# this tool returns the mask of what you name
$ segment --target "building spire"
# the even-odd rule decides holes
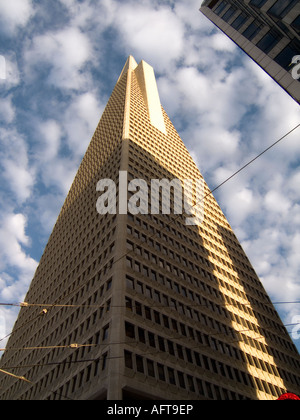
[[[118,83],[123,76],[123,75],[127,73],[129,69],[130,70],[133,71],[138,66],[136,61],[133,56],[130,55],[127,60],[119,78],[118,81]]]
[[[130,97],[131,75],[133,70],[138,81],[139,85],[145,104],[147,108],[151,124],[163,133],[166,134],[166,129],[158,90],[154,70],[149,64],[142,60],[138,66],[137,63],[133,56],[130,55],[128,58],[120,76],[118,82],[121,80],[124,75],[128,73],[125,113],[129,115]],[[124,127],[124,131],[123,138],[127,138],[129,130],[129,120],[125,114]]]

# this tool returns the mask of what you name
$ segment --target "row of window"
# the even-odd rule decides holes
[[[290,12],[298,2],[298,0],[277,0],[267,11],[266,9],[266,13],[278,19],[282,19]],[[223,0],[215,10],[214,12],[219,15],[223,12],[228,4],[227,0]],[[258,8],[260,8],[269,0],[250,0],[249,4],[250,6],[254,6]],[[236,7],[235,10],[237,10]],[[226,11],[225,14],[227,13]]]
[[[97,280],[102,282],[111,269],[114,261],[112,258],[105,264],[101,270],[97,271],[97,274],[92,277],[87,283],[85,280],[91,272],[91,267],[89,267],[75,280],[75,273],[69,278],[74,279],[73,282],[70,281],[65,284],[61,282],[56,291],[59,291],[62,287],[64,290],[59,296],[59,300],[57,299],[57,295],[53,295],[50,303],[57,302],[62,302],[63,299],[65,304],[74,304],[74,299],[78,299],[79,295],[82,299],[85,294],[89,292],[91,288],[95,287]],[[15,338],[22,340],[23,345],[28,345],[29,343],[37,338],[37,334],[41,335],[41,327],[39,327],[41,318],[37,318],[29,309],[27,320],[34,318],[37,319],[30,324],[25,332],[23,328]],[[103,291],[103,287],[99,287],[98,291],[93,295],[93,299],[97,299]],[[45,328],[48,330],[50,325],[54,324],[54,316],[47,323]],[[63,316],[60,308],[60,312],[56,316],[56,322],[59,322],[59,317]],[[74,291],[77,291],[80,286],[80,291],[74,296]],[[67,284],[68,288],[66,290],[65,288]],[[31,337],[31,333],[35,335]],[[86,302],[88,300],[87,296]]]
[[[92,347],[81,347],[80,349],[73,351],[62,360],[58,356],[60,355],[61,349],[52,350],[42,357],[37,365],[30,370],[30,379],[32,380],[33,386],[22,395],[22,399],[30,399],[44,390],[49,389],[50,383],[52,387],[56,380],[68,374],[68,370],[73,369],[77,361],[84,360],[94,348],[94,345],[106,344],[109,334],[109,324],[107,324],[94,336],[93,336],[85,343],[93,345]],[[73,377],[69,384],[72,383],[72,390],[65,384],[63,393],[66,395],[69,391],[73,392],[82,386],[83,382],[80,378],[84,379],[85,383],[91,380],[92,364],[88,365],[90,366],[84,368],[80,373]],[[93,372],[94,372],[93,376],[97,376],[99,373],[99,369],[104,370],[106,367],[107,357],[107,353],[98,358],[95,358]],[[61,360],[58,364],[52,363],[56,366],[38,381],[34,380],[39,376],[40,366],[49,365],[54,361]],[[19,381],[10,388],[10,394],[14,395],[21,381]],[[61,345],[71,345],[73,336],[69,336],[68,339],[64,340]],[[88,321],[90,325],[94,322],[98,322],[98,319],[94,320],[94,314]],[[76,335],[82,327],[83,323],[74,333]]]
[[[46,249],[47,253],[43,257],[43,263],[39,265],[34,279],[28,293],[27,298],[31,302],[44,302],[48,300],[52,302],[57,299],[67,286],[74,283],[74,279],[85,264],[92,260],[95,266],[95,257],[100,258],[100,262],[106,258],[113,250],[109,247],[105,248],[106,243],[114,236],[116,216],[109,218],[105,218],[102,229],[100,229],[100,222],[96,223],[94,227],[87,226],[83,223],[82,227],[78,225],[71,238],[66,238],[67,232],[63,231],[57,239],[50,242]],[[53,261],[52,263],[47,263],[46,259]],[[70,245],[66,247],[67,239]],[[42,282],[37,279],[43,278]],[[39,297],[42,293],[42,298]],[[83,274],[87,275],[87,272]]]
[[[282,394],[282,390],[277,387],[275,387],[271,384],[253,377],[250,374],[207,356],[174,342],[167,340],[160,336],[156,335],[151,332],[136,326],[126,321],[125,326],[125,331],[128,338],[136,340],[148,346],[158,350],[172,355],[186,362],[203,369],[207,370],[225,378],[249,387],[254,389],[259,388],[260,390],[272,395],[277,396]]]
[[[217,253],[221,254],[225,252],[215,244],[217,242],[224,247],[224,243],[216,237],[201,229],[201,234],[211,237],[212,241],[208,242],[209,248],[214,248],[216,253],[205,248],[199,241],[199,231],[195,236],[196,242],[188,236],[183,236],[180,231],[159,220],[159,219],[151,215],[151,220],[157,224],[157,230],[151,224],[129,214],[127,219],[134,223],[135,228],[128,226],[128,233],[134,236],[136,239],[146,243],[157,251],[169,257],[172,261],[176,261],[196,273],[201,274],[198,263],[200,262],[204,265],[211,267],[213,265],[208,263],[207,256],[213,257],[217,264],[212,267],[215,268],[225,277],[237,282],[236,276],[232,275],[229,271],[221,268],[218,263],[235,272],[236,268],[229,262],[218,256]],[[261,288],[261,283],[251,273],[255,275],[255,273],[244,253],[240,253],[241,249],[239,245],[239,251],[235,248],[226,245],[228,252],[230,251],[240,257],[237,261],[239,266],[238,270],[241,275],[252,283],[254,287],[248,284],[248,290],[264,299],[268,298]],[[150,239],[142,232],[140,228],[148,231],[151,235]],[[171,234],[185,241],[182,243],[172,237]],[[184,257],[173,251],[173,249],[180,251]],[[167,246],[164,246],[160,239],[164,240]],[[192,258],[197,262],[195,264],[188,258]],[[156,235],[159,242],[153,240]],[[205,242],[205,237],[202,237],[202,241]],[[236,240],[232,243],[239,244]],[[213,277],[211,280],[216,281]]]
[[[67,317],[64,322],[60,324],[59,328],[53,330],[52,326],[57,324],[58,320],[65,317],[65,313],[70,308],[62,308],[57,311],[56,315],[51,318],[38,332],[34,337],[34,341],[45,337],[39,344],[40,347],[48,346],[54,343],[61,346],[69,345],[72,343],[80,341],[80,337],[84,336],[91,327],[97,323],[99,328],[107,313],[109,313],[111,306],[111,299],[108,299],[82,323],[74,330],[74,326],[77,325],[84,311],[88,309],[84,306],[75,310],[72,314]],[[25,353],[20,350],[13,353],[11,357],[5,363],[14,364],[14,363],[27,365],[37,361],[40,354],[40,350],[34,350],[28,353]],[[108,336],[108,326],[103,328],[103,334],[99,332],[90,340],[92,344],[98,344],[102,341],[106,340]],[[56,358],[60,352],[59,348],[50,351],[44,361],[46,363]],[[83,347],[79,350],[78,357],[83,357],[87,348]],[[106,283],[105,288],[109,290],[111,284],[111,280]],[[91,305],[93,301],[88,301],[87,304]],[[65,337],[63,340],[60,338]]]
[[[45,284],[41,284],[38,289],[35,288],[31,289],[26,298],[29,303],[42,302],[48,301],[50,303],[63,301],[67,304],[75,304],[84,302],[84,296],[86,296],[86,302],[93,301],[98,303],[103,294],[104,290],[107,286],[103,285],[99,286],[111,268],[113,263],[113,259],[109,260],[105,265],[104,254],[108,260],[114,248],[114,243],[111,243],[98,258],[103,258],[104,262],[103,266],[101,270],[97,269],[97,264],[94,263],[89,266],[78,276],[78,268],[82,264],[77,265],[77,271],[74,269],[69,275],[67,280],[62,278],[61,283],[57,280],[53,288],[54,283],[50,283],[46,290]],[[30,319],[37,316],[29,309],[23,313],[22,323],[26,321],[29,323],[27,330],[21,329],[18,333],[14,335],[14,339],[22,340],[23,345],[28,345],[44,334],[39,326],[42,319],[37,319],[30,324]],[[50,318],[47,314],[47,322],[44,327],[46,333],[50,330],[51,326],[55,324],[64,313],[64,308],[60,308],[58,313]],[[39,289],[44,290],[43,298],[39,298],[38,294]],[[88,278],[96,268],[98,273],[87,281]],[[90,290],[98,286],[92,297],[90,295]],[[46,295],[49,289],[49,296]],[[51,314],[54,313],[52,309]],[[89,252],[95,252],[95,250]]]
[[[165,169],[162,165],[158,164],[153,155],[141,151],[137,154],[135,150],[130,153],[129,164],[132,162],[135,170],[139,168],[145,175],[145,168],[147,168],[147,176],[148,174],[148,169],[152,170],[155,175],[154,179],[158,177],[159,173],[163,176],[161,177],[164,178],[167,172],[167,176],[175,177],[173,171],[171,173]],[[160,143],[157,147],[157,151],[162,157],[164,160],[166,156],[170,155],[170,159],[176,169],[180,169],[181,174],[186,173],[191,179],[195,178],[199,178],[200,174],[198,170],[195,165],[191,166],[191,159],[186,150],[185,147],[182,147],[183,150],[178,151],[172,148],[172,154],[171,156],[167,150],[167,154],[163,154],[164,146],[162,148]],[[153,163],[149,163],[149,156]],[[185,158],[183,158],[183,154],[187,154]]]
[[[157,310],[146,305],[144,305],[137,301],[134,301],[130,298],[126,297],[126,303],[127,309],[147,320],[151,321],[162,327],[169,329],[172,334],[177,337],[185,337],[195,341],[203,346],[208,347],[234,358],[242,360],[242,354],[234,347],[214,338],[216,334],[209,336],[202,331],[197,330],[186,324],[178,321],[171,317],[161,313]],[[222,334],[226,334],[229,338],[231,332],[230,327],[225,326],[221,333]],[[208,326],[213,328],[213,318],[205,317]]]
[[[190,306],[176,300],[153,287],[150,287],[148,283],[144,284],[141,280],[138,280],[128,274],[126,277],[126,284],[128,289],[134,290],[142,296],[146,296],[156,302],[156,308],[162,307],[173,308],[177,312],[185,315],[192,320],[199,322],[203,325],[215,329],[221,333],[236,338],[236,331],[224,324],[200,312],[197,308],[198,304]],[[259,334],[263,335],[272,341],[278,343],[282,346],[294,352],[294,348],[291,343],[266,329],[251,323],[243,318],[231,312],[231,320],[234,320],[248,330],[255,331]],[[268,352],[278,359],[286,362],[299,368],[299,362],[292,357],[282,352],[268,346]],[[199,296],[200,302],[199,306],[203,306],[224,317],[222,307],[207,299],[199,295],[194,293],[193,297]],[[245,341],[250,343],[249,345],[263,352],[267,351],[262,345],[259,340],[254,340],[240,333]],[[224,295],[228,299],[228,303],[233,307],[237,306],[237,301]],[[211,291],[208,285],[204,284],[203,291]],[[164,280],[164,276],[158,275],[158,281]],[[156,275],[155,271],[151,270],[152,276]],[[146,313],[145,318],[150,319]],[[170,282],[171,287],[175,282]],[[226,311],[226,319],[229,313]],[[258,314],[262,319],[262,315]]]
[[[300,44],[298,40],[294,39],[273,59],[286,70],[290,70],[290,64],[293,57],[299,54]],[[268,54],[283,38],[282,32],[273,28],[259,40],[256,46],[266,54]],[[278,0],[270,9],[266,11],[272,18],[281,19],[298,3],[298,0]],[[225,0],[223,0],[215,10],[215,13],[220,16],[224,21],[228,23],[238,10],[235,6],[231,6],[223,13],[229,3]],[[260,32],[263,26],[256,19],[248,25],[242,33],[242,35],[250,41]],[[237,31],[247,22],[250,16],[243,12],[242,11],[230,25]],[[300,16],[299,14],[291,24],[291,25],[298,33],[300,30]],[[260,8],[268,0],[251,0],[249,4]],[[278,25],[282,25],[281,21],[277,21]]]
[[[222,354],[229,356],[235,360],[239,360],[246,363],[246,359],[249,364],[259,369],[274,375],[278,377],[278,373],[273,365],[270,364],[246,353],[245,354],[231,345],[222,341],[220,337],[216,339],[216,334],[208,335],[203,332],[193,328],[186,324],[177,321],[171,317],[159,312],[157,307],[150,308],[150,307],[128,297],[126,297],[126,303],[127,309],[144,319],[151,321],[161,327],[167,328],[174,337],[174,338],[185,337],[188,339],[192,339],[202,347],[207,347]],[[254,340],[243,333],[240,333],[242,341],[255,349],[262,351],[259,340]],[[300,378],[293,374],[286,372],[281,369],[280,372],[280,376],[292,383],[300,385]],[[299,363],[295,360],[291,358],[287,362],[294,366],[297,371],[299,368]],[[214,325],[212,319],[205,317],[208,323],[207,326],[211,327]],[[228,337],[230,337],[230,331],[227,326],[227,330],[220,332]],[[240,340],[233,338],[231,343],[236,343]],[[276,352],[269,349],[270,352],[274,357]],[[169,350],[170,354],[172,354],[170,348]]]
[[[97,377],[101,371],[105,371],[106,367],[107,367],[108,355],[106,352],[103,356],[80,371],[80,372],[64,385],[60,387],[57,391],[52,391],[50,396],[45,400],[66,400],[71,399],[67,396],[72,394],[77,390],[83,386],[87,385],[92,379]]]
[[[190,284],[194,284],[197,288],[219,300],[220,305],[200,295],[189,288],[180,284],[133,259],[128,256],[126,259],[128,267],[153,281],[157,282],[178,294],[190,300],[200,306],[205,307],[215,313],[227,318],[229,317],[228,311],[224,309],[225,304],[239,308],[242,311],[253,317],[254,315],[251,307],[240,303],[239,300],[229,296],[226,292],[230,291],[237,296],[247,299],[246,295],[238,289],[220,279],[219,284],[217,288],[213,287],[198,279],[188,274],[169,263],[138,246],[128,241],[128,248],[135,251],[137,255],[141,256],[145,259],[155,263],[159,267],[181,279],[187,284],[185,280],[188,280]],[[197,321],[201,315],[194,309],[193,311],[188,305],[184,305],[180,302],[174,303],[166,296],[162,295],[156,290],[152,290],[149,285],[143,286],[141,282],[134,283],[127,278],[127,285],[132,288],[134,287],[137,292],[167,306],[176,307],[178,311]],[[255,311],[255,316],[260,320],[274,328],[277,332],[281,330],[285,332],[283,327],[259,312]],[[270,331],[262,330],[267,337],[288,349],[293,350],[289,342],[274,334]],[[257,326],[241,317],[237,317],[238,323],[251,330],[257,330]],[[212,275],[203,269],[202,278],[210,278],[205,274]],[[224,289],[224,293],[220,293],[220,287]],[[230,317],[235,317],[231,313]]]
[[[174,386],[185,391],[194,393],[207,399],[218,400],[245,400],[250,399],[240,394],[210,383],[199,378],[194,377],[181,371],[154,361],[149,358],[144,357],[125,350],[124,354],[125,360],[125,365],[127,368],[139,373],[143,374]]]

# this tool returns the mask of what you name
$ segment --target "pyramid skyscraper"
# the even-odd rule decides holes
[[[0,365],[0,399],[47,400],[136,400],[140,399],[187,400],[273,400],[288,391],[300,394],[300,362],[298,353],[261,283],[224,215],[171,122],[161,105],[153,68],[143,61],[138,66],[133,57],[129,57],[106,107],[60,213],[29,289]]]

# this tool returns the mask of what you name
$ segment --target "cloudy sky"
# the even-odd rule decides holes
[[[6,79],[0,81],[0,302],[19,302],[23,299],[75,174],[113,88],[128,56],[132,54],[138,63],[142,58],[155,68],[162,104],[212,189],[267,147],[300,123],[299,106],[257,66],[199,12],[200,0],[0,0],[0,53],[6,60]],[[273,301],[300,301],[300,167],[300,128],[218,191],[216,197]],[[300,304],[276,305],[285,324],[300,322]],[[15,309],[1,307],[0,312],[0,338],[10,332],[17,313]],[[288,330],[295,333],[295,327],[289,325]],[[295,342],[300,350],[300,339]]]

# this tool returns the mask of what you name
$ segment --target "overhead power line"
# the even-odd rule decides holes
[[[0,306],[11,306],[25,308],[38,308],[36,307],[45,308],[49,307],[52,308],[91,308],[106,309],[106,304],[97,305],[79,304],[68,304],[34,303],[20,302],[22,303],[9,304],[11,303],[0,303]],[[300,304],[300,301],[283,301],[279,302],[274,302],[266,303],[264,304],[270,306],[277,305]],[[156,305],[147,305],[148,307],[153,308],[164,308],[167,306],[162,304]],[[191,304],[188,306],[195,307],[209,307],[209,305],[201,304]],[[124,304],[125,305],[110,305],[111,308],[124,308],[128,307]],[[248,306],[253,307],[253,304],[249,303],[250,304],[243,304],[243,306]],[[130,306],[135,308],[135,305]]]
[[[291,134],[295,131],[300,127],[300,123],[283,136],[272,144],[259,154],[243,166],[233,174],[216,187],[209,193],[208,192],[207,196],[211,195],[225,184],[228,182],[244,170],[261,157]],[[206,198],[205,196],[203,200]]]
[[[0,372],[12,377],[14,377],[16,379],[24,381],[28,383],[32,383],[24,377],[22,376],[18,376],[4,370],[0,369]]]

